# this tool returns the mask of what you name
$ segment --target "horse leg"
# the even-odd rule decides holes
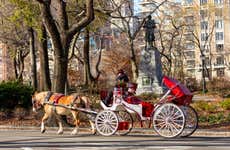
[[[96,134],[96,130],[95,125],[93,122],[94,121],[89,120],[89,121],[91,128],[91,132],[93,135]]]
[[[72,111],[72,114],[75,121],[74,120],[75,128],[74,129],[71,133],[71,135],[76,135],[78,133],[80,121],[78,118],[78,112]]]
[[[56,120],[57,118],[59,128],[57,134],[63,134],[63,128],[61,116],[60,116],[56,114]]]
[[[49,116],[47,113],[45,113],[42,119],[41,126],[41,133],[44,133],[46,131],[45,127],[45,123],[47,120]]]

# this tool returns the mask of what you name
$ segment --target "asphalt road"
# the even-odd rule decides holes
[[[132,133],[126,136],[113,136],[107,137],[95,135],[91,135],[86,133],[79,133],[78,135],[74,136],[69,135],[69,131],[64,133],[64,135],[57,135],[55,131],[48,131],[43,134],[36,130],[0,130],[0,149],[9,150],[15,149],[16,150],[45,150],[43,149],[52,150],[92,150],[90,149],[98,150],[96,149],[105,150],[113,149],[116,150],[127,150],[131,149],[140,150],[197,150],[211,150],[215,149],[222,150],[229,150],[230,144],[230,137],[192,136],[188,138],[181,138],[167,139],[154,135],[144,135],[140,133]]]

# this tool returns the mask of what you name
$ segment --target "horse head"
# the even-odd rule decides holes
[[[45,98],[47,94],[47,92],[35,92],[32,96],[32,101],[33,111],[35,112],[40,109],[42,108],[44,101]]]

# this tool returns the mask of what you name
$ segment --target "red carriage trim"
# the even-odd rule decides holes
[[[142,116],[147,117],[151,117],[152,113],[154,109],[153,103],[152,105],[151,103],[142,101],[141,105],[142,103]]]
[[[137,105],[142,103],[142,100],[141,100],[135,96],[129,96],[125,98],[125,101],[130,104],[136,104]]]
[[[137,104],[135,105],[141,104],[142,106],[142,116],[147,117],[151,117],[151,115],[154,109],[154,105],[148,102],[146,102],[140,99],[135,96],[130,96],[126,98],[125,101],[130,104]]]
[[[118,126],[118,130],[128,130],[129,128],[130,123],[127,121],[121,121],[123,122],[119,122]]]

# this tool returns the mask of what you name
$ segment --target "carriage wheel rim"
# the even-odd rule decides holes
[[[133,119],[130,113],[126,111],[121,110],[123,111],[118,111],[117,114],[119,122],[126,121],[129,123],[128,128],[129,129],[120,130],[118,129],[116,133],[117,134],[121,136],[128,135],[126,134],[130,133],[133,127]]]
[[[181,106],[181,107],[184,112],[186,120],[185,128],[182,133],[181,136],[182,137],[187,137],[193,134],[196,130],[198,126],[198,117],[197,113],[193,107],[189,106]]]
[[[169,104],[165,104],[160,107],[155,111],[153,121],[153,125],[156,132],[160,135],[166,137],[175,137],[179,135],[183,130],[185,125],[185,117],[183,112],[179,107],[174,104],[168,103]]]
[[[115,113],[111,111],[103,111],[99,113],[96,118],[96,127],[98,132],[102,135],[107,136],[112,135],[117,131],[118,125],[118,119]]]

